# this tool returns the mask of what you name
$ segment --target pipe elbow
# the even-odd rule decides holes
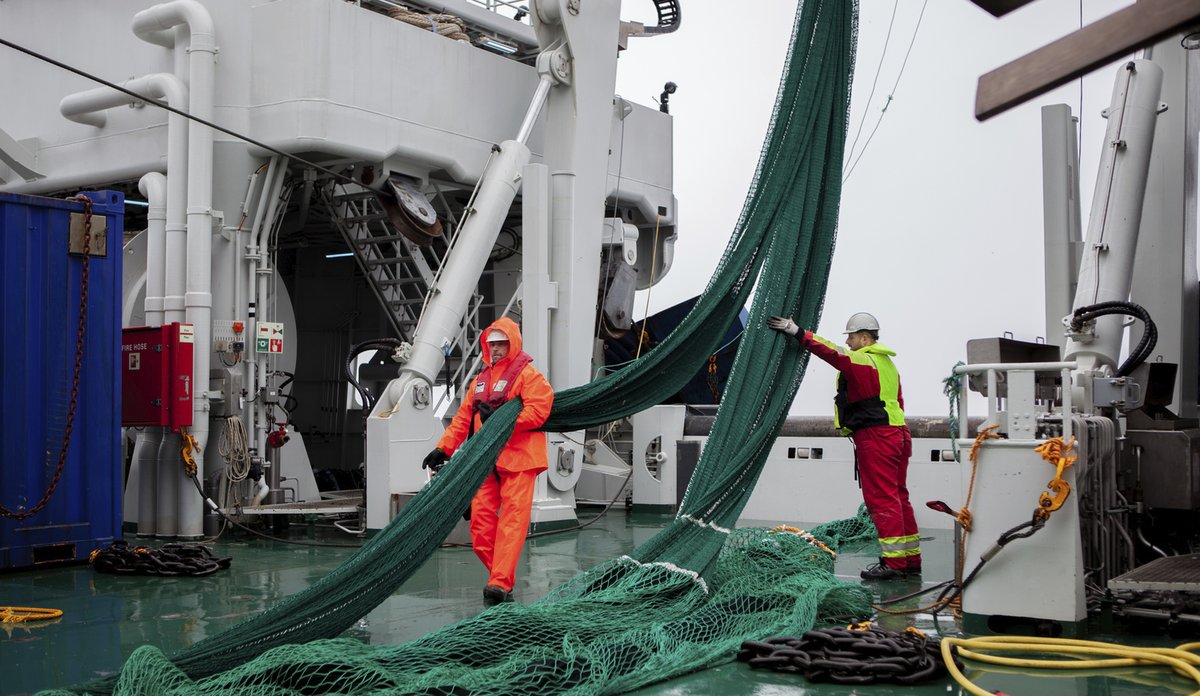
[[[148,172],[139,179],[138,188],[142,195],[146,197],[149,204],[149,210],[152,214],[161,211],[165,220],[166,190],[166,178],[161,172]]]
[[[108,92],[107,87],[100,90],[91,90],[67,95],[60,101],[59,108],[60,114],[69,120],[102,129],[106,124],[106,115],[102,112],[103,107],[98,108],[96,104],[96,95],[100,92]]]
[[[133,102],[135,98],[125,93],[105,86],[64,96],[59,105],[60,114],[69,120],[103,128],[106,124],[106,116],[103,112],[107,109]],[[177,108],[185,108],[188,100],[188,91],[181,79],[168,73],[155,73],[127,81],[120,86],[146,100],[156,100],[165,98],[170,106]]]
[[[178,109],[183,109],[187,107],[189,94],[187,87],[181,79],[175,75],[168,73],[152,73],[136,80],[147,86],[146,96],[166,99],[168,105]]]
[[[262,476],[257,480],[258,486],[251,503],[252,508],[257,506],[265,499],[269,492],[269,487],[266,482],[266,477]]]
[[[163,5],[157,5],[141,11],[134,15],[131,25],[132,32],[140,39],[166,48],[173,48],[175,44],[175,36],[172,29],[179,22],[172,22],[170,18],[171,13],[168,8],[171,3]]]
[[[131,28],[135,36],[145,41],[168,48],[173,48],[175,44],[174,27],[183,24],[188,27],[191,37],[191,49],[211,52],[215,51],[215,37],[211,15],[203,5],[195,0],[173,0],[173,1],[154,6],[137,13],[133,18]]]

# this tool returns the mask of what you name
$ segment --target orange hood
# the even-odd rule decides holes
[[[491,354],[490,345],[486,340],[493,331],[499,331],[509,338],[509,352],[505,359],[500,362],[504,362],[520,353],[522,349],[522,339],[519,327],[516,323],[507,317],[502,317],[487,327],[485,331],[481,333],[480,338],[483,361],[489,366],[493,365]]]

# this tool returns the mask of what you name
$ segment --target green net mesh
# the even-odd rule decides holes
[[[641,563],[627,556],[609,561],[569,581],[534,605],[502,604],[466,621],[443,628],[417,640],[396,646],[370,646],[349,638],[282,646],[239,668],[199,681],[190,680],[155,648],[143,646],[129,659],[117,689],[120,693],[274,694],[379,693],[446,695],[549,694],[615,694],[732,658],[743,639],[801,633],[822,620],[861,616],[870,611],[870,595],[863,587],[839,581],[833,576],[833,558],[828,552],[799,535],[750,527],[729,535],[707,580],[667,563]],[[871,540],[875,531],[863,509],[857,517],[816,527],[809,532],[832,550],[844,542]]]
[[[791,45],[755,178],[736,229],[712,281],[682,324],[652,351],[625,368],[590,384],[558,393],[546,430],[570,431],[607,423],[662,402],[698,371],[754,290],[754,302],[714,426],[675,520],[641,547],[575,577],[532,606],[504,604],[404,645],[378,647],[336,637],[408,579],[445,538],[492,466],[515,424],[520,401],[507,403],[458,451],[451,464],[360,551],[324,579],[248,621],[168,657],[150,645],[136,650],[117,677],[79,688],[93,693],[150,694],[314,694],[335,693],[474,694],[617,693],[733,658],[740,641],[769,634],[802,632],[824,617],[867,614],[869,594],[832,576],[832,554],[804,537],[787,532],[733,528],[755,484],[804,373],[808,357],[779,334],[762,329],[769,314],[792,315],[801,326],[817,325],[834,245],[857,22],[857,3],[852,0],[801,0]],[[861,508],[857,517],[809,530],[830,550],[847,541],[873,538],[874,531]]]

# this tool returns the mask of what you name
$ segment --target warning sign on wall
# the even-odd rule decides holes
[[[257,353],[264,353],[279,354],[283,352],[284,327],[284,323],[266,322],[258,322],[256,336],[255,349]]]

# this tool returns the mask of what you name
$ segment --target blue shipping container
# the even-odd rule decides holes
[[[83,255],[70,250],[71,217],[81,220],[86,206],[79,201],[0,193],[0,410],[0,569],[19,568],[41,563],[85,560],[93,549],[104,547],[120,535],[122,470],[121,449],[120,339],[121,273],[124,198],[122,193],[103,191],[85,193],[93,202],[93,230],[105,221],[104,239],[92,238],[93,255],[101,247],[105,253],[89,257],[85,323],[77,399],[66,458],[60,470],[60,454],[68,425],[82,289]]]

